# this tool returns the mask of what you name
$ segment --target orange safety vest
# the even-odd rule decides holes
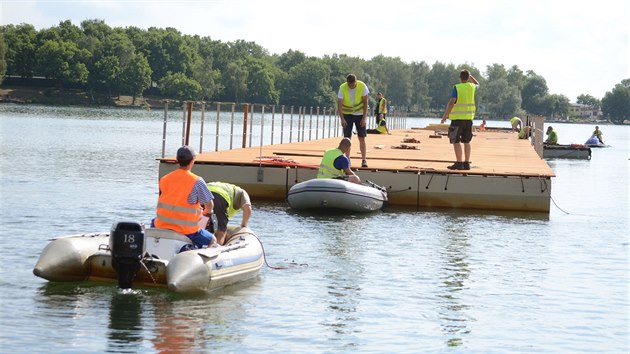
[[[200,177],[187,170],[182,169],[178,169],[161,178],[159,183],[161,192],[158,199],[157,212],[157,216],[155,220],[155,227],[169,229],[184,234],[196,233],[199,229],[198,223],[201,217],[200,203],[189,204],[187,200],[195,184]]]

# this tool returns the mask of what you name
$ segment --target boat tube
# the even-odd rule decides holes
[[[386,189],[368,181],[367,184],[357,184],[341,179],[318,179],[317,178],[298,183],[291,187],[288,193],[287,200],[291,208],[299,210],[306,209],[339,209],[357,212],[369,212],[380,210],[387,203],[387,194]]]

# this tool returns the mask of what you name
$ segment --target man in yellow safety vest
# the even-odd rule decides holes
[[[479,85],[478,81],[472,76],[468,70],[461,70],[459,77],[461,82],[453,87],[452,94],[442,118],[441,123],[444,123],[448,117],[451,121],[448,133],[450,141],[453,145],[456,159],[455,163],[447,168],[453,170],[470,170],[470,161],[471,147],[470,142],[473,136],[472,131],[472,125],[476,110],[475,101],[475,93]],[[462,143],[464,146],[464,156],[462,156]]]

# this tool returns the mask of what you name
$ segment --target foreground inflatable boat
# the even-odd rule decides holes
[[[199,249],[185,250],[192,247],[190,239],[184,235],[169,230],[150,228],[145,230],[143,225],[133,222],[118,222],[113,225],[110,233],[96,233],[66,236],[53,239],[43,250],[33,271],[36,276],[55,282],[97,281],[118,282],[119,288],[130,288],[134,285],[166,287],[175,292],[188,293],[209,291],[257,276],[264,262],[263,248],[257,236],[248,228],[229,227],[226,245]]]
[[[381,209],[385,204],[387,200],[387,194],[384,188],[370,182],[367,184],[358,184],[339,179],[312,179],[293,185],[289,191],[287,199],[289,204],[292,208],[300,210],[305,209],[339,209],[357,212],[371,212]]]

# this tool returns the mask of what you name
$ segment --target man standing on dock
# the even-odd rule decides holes
[[[381,92],[378,92],[376,96],[376,105],[374,111],[377,128],[379,126],[380,118],[385,119],[385,115],[387,114],[387,100],[383,95]]]
[[[468,70],[462,70],[459,75],[460,79],[460,83],[454,86],[451,97],[448,103],[444,114],[440,123],[444,123],[448,117],[451,121],[448,133],[449,139],[453,146],[456,158],[456,162],[447,168],[453,170],[470,170],[470,161],[471,149],[470,142],[472,139],[472,125],[476,110],[474,94],[479,86],[478,81],[470,74]],[[462,150],[461,143],[464,143],[464,158],[462,155]]]
[[[353,126],[356,126],[357,134],[360,145],[360,149],[362,158],[362,167],[367,167],[366,156],[366,147],[365,138],[367,134],[366,122],[368,106],[368,100],[369,90],[367,86],[364,82],[357,80],[355,74],[349,74],[346,78],[346,82],[340,85],[338,92],[338,114],[340,118],[343,129],[344,137],[351,138],[352,134]],[[350,159],[350,152],[348,149],[347,156]]]

